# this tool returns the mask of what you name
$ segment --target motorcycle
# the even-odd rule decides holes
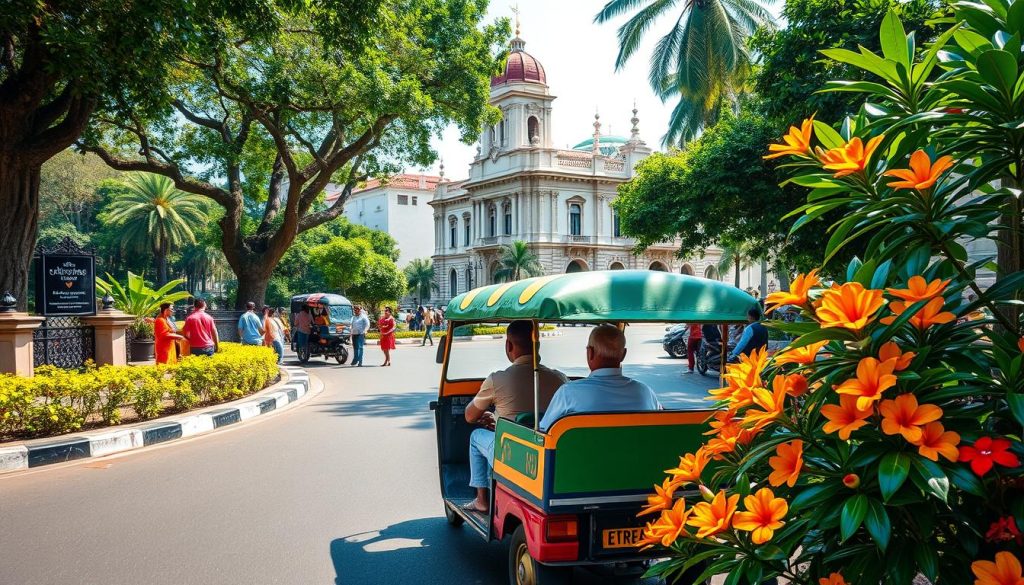
[[[709,370],[719,371],[721,367],[721,343],[717,341],[710,342],[703,338],[701,344],[696,354],[696,369],[702,375],[706,375]],[[729,344],[727,350],[731,352],[735,347],[735,344]]]
[[[684,324],[680,324],[669,328],[663,339],[663,348],[671,358],[685,358],[687,354],[688,330],[688,326]]]

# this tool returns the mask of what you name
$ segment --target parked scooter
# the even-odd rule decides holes
[[[687,345],[689,334],[688,335],[689,327],[685,324],[678,324],[668,329],[663,339],[663,349],[673,358],[687,357]]]
[[[704,326],[702,329],[703,336],[701,344],[696,353],[695,365],[698,372],[703,375],[707,375],[708,370],[712,370],[718,373],[721,367],[721,336],[716,326]],[[727,345],[727,351],[731,352],[735,348],[735,344],[731,343]]]

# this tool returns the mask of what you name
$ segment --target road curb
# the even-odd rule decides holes
[[[456,343],[464,342],[490,340],[497,339],[504,339],[504,334],[497,334],[493,335],[460,336],[455,338]],[[422,343],[422,338],[395,339],[396,345],[417,345]],[[562,331],[541,331],[541,337],[553,337],[562,335]],[[371,340],[366,340],[365,345],[379,346],[379,340],[375,339]],[[439,336],[435,341],[439,340]]]
[[[123,428],[106,428],[47,441],[0,447],[0,474],[47,465],[103,456],[182,439],[211,431],[221,427],[244,422],[297,401],[310,391],[310,378],[305,369],[295,366],[280,366],[284,380],[262,391],[261,395],[226,404],[223,408],[214,408],[197,413],[180,415]]]

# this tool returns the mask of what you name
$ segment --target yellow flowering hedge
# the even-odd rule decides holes
[[[726,585],[773,583],[777,577],[796,585],[912,585],[921,575],[937,585],[1024,585],[1024,473],[1021,437],[1024,423],[1024,273],[1019,264],[1024,248],[1021,187],[1024,183],[1024,1],[993,0],[985,3],[956,2],[954,24],[931,45],[919,50],[894,13],[882,19],[882,54],[833,48],[823,53],[875,76],[869,81],[830,83],[829,90],[867,93],[867,106],[835,126],[810,117],[770,148],[766,158],[778,158],[792,170],[791,181],[810,190],[793,230],[833,210],[843,212],[823,250],[826,260],[853,241],[867,242],[861,257],[830,280],[813,271],[795,278],[791,290],[768,295],[767,306],[799,306],[804,320],[772,324],[797,338],[771,359],[759,350],[726,369],[725,386],[710,393],[718,408],[705,444],[681,457],[647,501],[644,546],[661,548],[669,559],[651,570],[681,583],[703,583],[713,575],[727,575]],[[984,237],[1016,253],[1000,255],[1000,264],[970,260],[964,243]],[[983,289],[977,281],[978,269],[995,266],[996,283]],[[684,499],[683,491],[696,488],[702,496]]]
[[[78,370],[66,370],[50,366],[37,367],[33,379],[8,374],[0,375],[0,439],[25,438],[54,435],[80,430],[85,425],[117,425],[127,413],[139,419],[150,419],[166,413],[239,398],[262,389],[278,378],[277,355],[269,348],[222,342],[219,352],[212,356],[186,356],[174,365],[117,366],[96,366],[90,363]]]

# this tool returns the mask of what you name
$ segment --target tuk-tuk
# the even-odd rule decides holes
[[[533,391],[535,411],[515,421],[501,418],[496,421],[489,513],[485,515],[462,507],[475,498],[475,490],[469,487],[469,436],[476,426],[465,421],[464,410],[490,372],[479,372],[479,377],[450,376],[451,357],[460,347],[452,342],[455,327],[475,323],[503,323],[526,319],[534,322],[533,365],[537,372],[539,326],[544,323],[613,324],[622,327],[629,323],[706,323],[723,325],[746,322],[747,311],[756,303],[755,298],[728,284],[692,276],[655,271],[623,270],[586,272],[540,277],[479,288],[455,297],[447,306],[448,332],[438,359],[443,362],[438,400],[430,405],[435,412],[441,491],[447,521],[454,526],[468,525],[487,541],[509,538],[509,585],[545,585],[568,582],[574,565],[603,566],[603,570],[638,574],[658,553],[638,550],[644,520],[636,516],[652,489],[683,454],[702,444],[712,410],[594,413],[571,414],[554,422],[546,432],[537,427],[543,414],[537,406],[538,388],[535,374]]]
[[[322,356],[326,359],[335,358],[338,364],[344,364],[348,360],[349,352],[346,345],[350,343],[350,328],[353,315],[353,305],[348,299],[340,295],[328,293],[313,293],[293,296],[291,300],[290,315],[292,330],[295,331],[295,319],[303,306],[308,307],[313,318],[313,324],[308,342],[305,346],[300,345],[296,335],[292,335],[291,347],[301,363],[305,363],[313,356]]]

